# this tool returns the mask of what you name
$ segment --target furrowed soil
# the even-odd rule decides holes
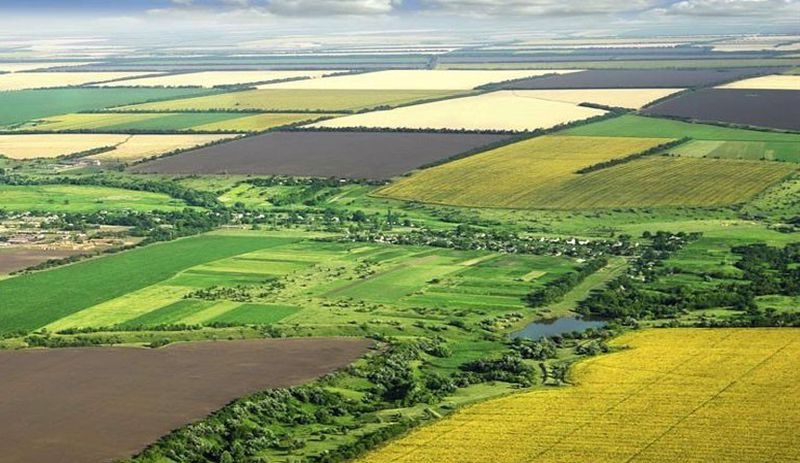
[[[365,340],[324,338],[204,342],[172,345],[158,349],[122,347],[0,351],[0,462],[29,463],[49,462],[74,463],[106,462],[131,456],[173,429],[202,418],[235,399],[265,389],[300,384],[344,366],[365,353],[371,344]]]

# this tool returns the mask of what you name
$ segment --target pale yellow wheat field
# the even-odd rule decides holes
[[[468,90],[485,84],[548,74],[578,72],[578,70],[512,70],[508,71],[480,70],[390,70],[332,77],[315,80],[287,82],[258,86],[265,89],[311,89],[366,90]]]
[[[797,430],[800,425],[800,370],[795,367],[800,354],[800,330],[794,329],[658,329],[629,333],[611,342],[624,350],[584,361],[574,366],[571,377],[574,386],[520,393],[474,406],[418,430],[362,458],[357,463],[611,463],[758,462],[787,463],[800,461],[800,447],[797,443]]]
[[[653,101],[684,90],[680,88],[659,88],[657,89],[593,89],[537,90],[526,91],[527,96],[548,100],[575,104],[586,103],[592,103],[606,106],[638,109]]]
[[[24,72],[26,73],[19,72],[15,73],[0,74],[0,91],[7,91],[29,89],[75,86],[124,78],[152,74],[147,72]]]
[[[209,71],[133,79],[128,79],[98,85],[107,87],[116,86],[179,87],[192,86],[211,87],[223,85],[232,85],[279,80],[283,79],[307,77],[312,78],[318,78],[336,71],[315,70],[311,71]]]
[[[131,162],[154,156],[168,153],[177,150],[181,150],[204,145],[220,140],[237,137],[239,135],[212,135],[202,134],[183,135],[170,134],[166,135],[132,135],[112,151],[106,152],[91,156],[89,158],[104,161],[112,161]]]
[[[521,131],[549,128],[561,124],[585,119],[604,114],[603,110],[578,106],[574,104],[540,99],[528,95],[528,91],[500,91],[471,97],[455,98],[431,103],[408,106],[390,110],[372,112],[337,118],[312,124],[311,127],[341,128],[346,127],[385,128],[439,129],[492,130]]]
[[[127,139],[128,135],[106,134],[36,134],[32,135],[0,135],[0,155],[13,159],[52,158],[63,155],[68,155],[103,147],[118,145]]]
[[[800,75],[771,75],[741,80],[723,85],[716,88],[731,89],[753,89],[776,90],[795,90],[800,91]]]

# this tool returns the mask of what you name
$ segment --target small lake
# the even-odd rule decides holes
[[[522,338],[536,340],[546,337],[560,335],[576,331],[580,332],[590,328],[601,328],[607,324],[602,321],[587,319],[576,316],[567,316],[558,318],[550,319],[538,320],[529,324],[523,329],[512,334],[513,338]]]

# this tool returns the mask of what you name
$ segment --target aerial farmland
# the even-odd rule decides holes
[[[282,463],[785,462],[800,460],[795,434],[800,422],[795,362],[800,346],[800,84],[800,38],[791,1],[753,12],[751,2],[698,5],[671,1],[639,10],[589,1],[564,5],[456,2],[84,2],[68,11],[50,0],[0,9],[0,242],[0,463]]]

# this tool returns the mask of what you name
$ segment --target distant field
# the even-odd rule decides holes
[[[677,88],[647,89],[579,89],[535,90],[525,91],[525,95],[536,98],[575,104],[591,103],[614,107],[637,109],[655,100],[665,97],[682,90]]]
[[[318,78],[335,71],[316,70],[312,71],[212,71],[176,74],[164,76],[130,79],[101,84],[98,86],[111,87],[121,86],[180,87],[192,86],[209,87],[243,84],[295,78]]]
[[[702,121],[714,121],[778,129],[800,131],[800,91],[780,90],[703,89],[695,92],[686,93],[674,98],[656,104],[645,109],[644,113],[650,115],[678,117]]]
[[[576,71],[567,71],[552,69],[547,70],[515,71],[458,71],[436,70],[390,70],[332,77],[321,79],[287,82],[263,85],[258,88],[281,89],[370,90],[470,90],[482,85],[490,83],[541,75],[556,73],[570,73]]]
[[[655,329],[627,334],[611,342],[614,346],[630,348],[582,361],[573,368],[571,386],[520,393],[472,406],[440,421],[420,428],[359,459],[357,463],[546,463],[587,461],[598,462],[680,462],[695,461],[736,463],[746,461],[792,462],[800,460],[800,448],[795,443],[792,429],[800,423],[800,403],[796,390],[800,375],[792,366],[800,352],[800,331],[792,329]]]
[[[703,140],[694,140],[668,150],[670,154],[674,154],[682,156],[750,160],[774,160],[800,163],[800,142],[772,142],[750,141],[725,141]]]
[[[175,134],[167,135],[130,135],[122,144],[118,145],[114,150],[90,156],[90,158],[105,161],[112,161],[131,162],[179,150],[187,149],[208,144],[217,141],[235,137],[235,135],[225,135],[193,134],[189,135]]]
[[[704,160],[653,156],[586,174],[577,174],[576,170],[605,161],[643,151],[669,139],[546,136],[520,142],[422,171],[379,190],[377,195],[406,200],[463,206],[488,207],[558,209],[730,204],[745,200],[796,170],[790,164]]]
[[[699,123],[691,123],[661,118],[624,115],[625,116],[605,120],[559,132],[562,135],[625,137],[643,137],[647,138],[658,137],[678,138],[686,137],[701,140],[777,142],[800,143],[800,134],[782,133],[731,128]]]
[[[175,323],[204,324],[219,322],[242,324],[292,324],[300,320],[308,327],[345,326],[352,320],[370,320],[379,313],[331,309],[339,300],[355,304],[390,304],[379,312],[381,318],[407,320],[409,307],[426,307],[445,316],[454,310],[462,311],[462,316],[480,320],[489,311],[501,312],[523,309],[523,298],[530,290],[574,269],[576,262],[568,257],[508,255],[481,251],[463,251],[413,246],[308,241],[301,233],[280,236],[256,233],[230,232],[199,236],[146,247],[43,272],[15,277],[0,282],[4,297],[0,304],[0,332],[45,326],[52,331],[81,326],[150,326]],[[285,286],[267,295],[268,301],[258,300],[243,302],[187,297],[191,292],[216,286],[264,288],[264,284],[276,278]],[[534,272],[538,276],[534,281],[524,281],[523,277]]]
[[[232,92],[209,96],[130,106],[122,106],[118,110],[175,111],[197,110],[202,111],[226,110],[241,111],[328,111],[332,112],[345,111],[353,111],[386,106],[391,107],[421,101],[442,98],[460,93],[453,91],[419,90],[339,90],[335,91],[325,90],[279,90],[275,89]]]
[[[514,62],[503,62],[499,60],[495,62],[471,63],[443,62],[438,65],[436,69],[466,69],[503,70],[526,69],[666,69],[683,68],[694,69],[750,67],[789,66],[800,66],[800,58],[792,58],[722,59],[676,59],[626,60],[576,61],[535,61],[532,57],[529,61],[521,60]]]
[[[16,73],[0,74],[0,91],[4,91],[73,86],[105,81],[129,77],[134,77],[149,74],[149,72],[27,72],[25,73]]]
[[[198,134],[186,135],[145,135],[99,134],[44,134],[0,135],[0,155],[13,159],[52,158],[65,155],[70,155],[100,148],[109,148],[109,151],[91,156],[96,159],[130,161],[165,153],[178,149],[187,148],[206,144],[218,140],[232,137],[235,135],[202,135]]]
[[[602,110],[578,106],[574,104],[546,100],[530,97],[524,92],[510,91],[501,91],[485,94],[410,106],[384,111],[378,111],[342,117],[316,123],[311,126],[337,128],[348,127],[385,128],[438,129],[523,131],[551,127],[604,114]]]
[[[58,67],[77,66],[81,66],[91,64],[91,62],[69,62],[63,61],[59,62],[55,61],[51,61],[47,62],[0,62],[0,72],[17,72],[41,70]]]
[[[280,132],[276,131],[227,143],[200,149],[138,165],[132,168],[133,172],[167,174],[275,174],[309,176],[386,179],[399,175],[424,165],[484,147],[505,140],[507,136],[479,134],[453,134],[350,132]]]
[[[793,90],[800,91],[800,75],[771,75],[736,81],[719,87],[719,88],[736,89],[753,89],[776,90]]]
[[[648,70],[644,69],[616,70],[590,70],[582,72],[528,79],[504,84],[501,88],[510,89],[554,89],[609,88],[683,88],[713,85],[749,76],[774,72],[775,68],[743,68],[739,69],[711,70],[695,69]]]
[[[141,103],[213,93],[206,89],[162,89],[158,88],[124,89],[77,88],[64,89],[32,90],[9,92],[0,92],[0,127],[72,112],[98,110],[114,106]]]
[[[2,195],[2,209],[9,211],[24,211],[31,210],[49,212],[89,212],[103,210],[110,210],[131,209],[145,211],[157,209],[164,210],[180,210],[186,207],[186,203],[163,194],[104,187],[69,185],[46,185],[18,186],[0,185],[0,195]]]
[[[277,113],[250,115],[235,113],[125,113],[110,112],[106,113],[78,113],[55,116],[39,120],[20,126],[18,130],[33,131],[82,131],[89,130],[101,132],[106,131],[116,132],[123,131],[137,132],[146,131],[162,132],[179,131],[258,131],[284,125],[314,120],[324,116],[323,114]]]

